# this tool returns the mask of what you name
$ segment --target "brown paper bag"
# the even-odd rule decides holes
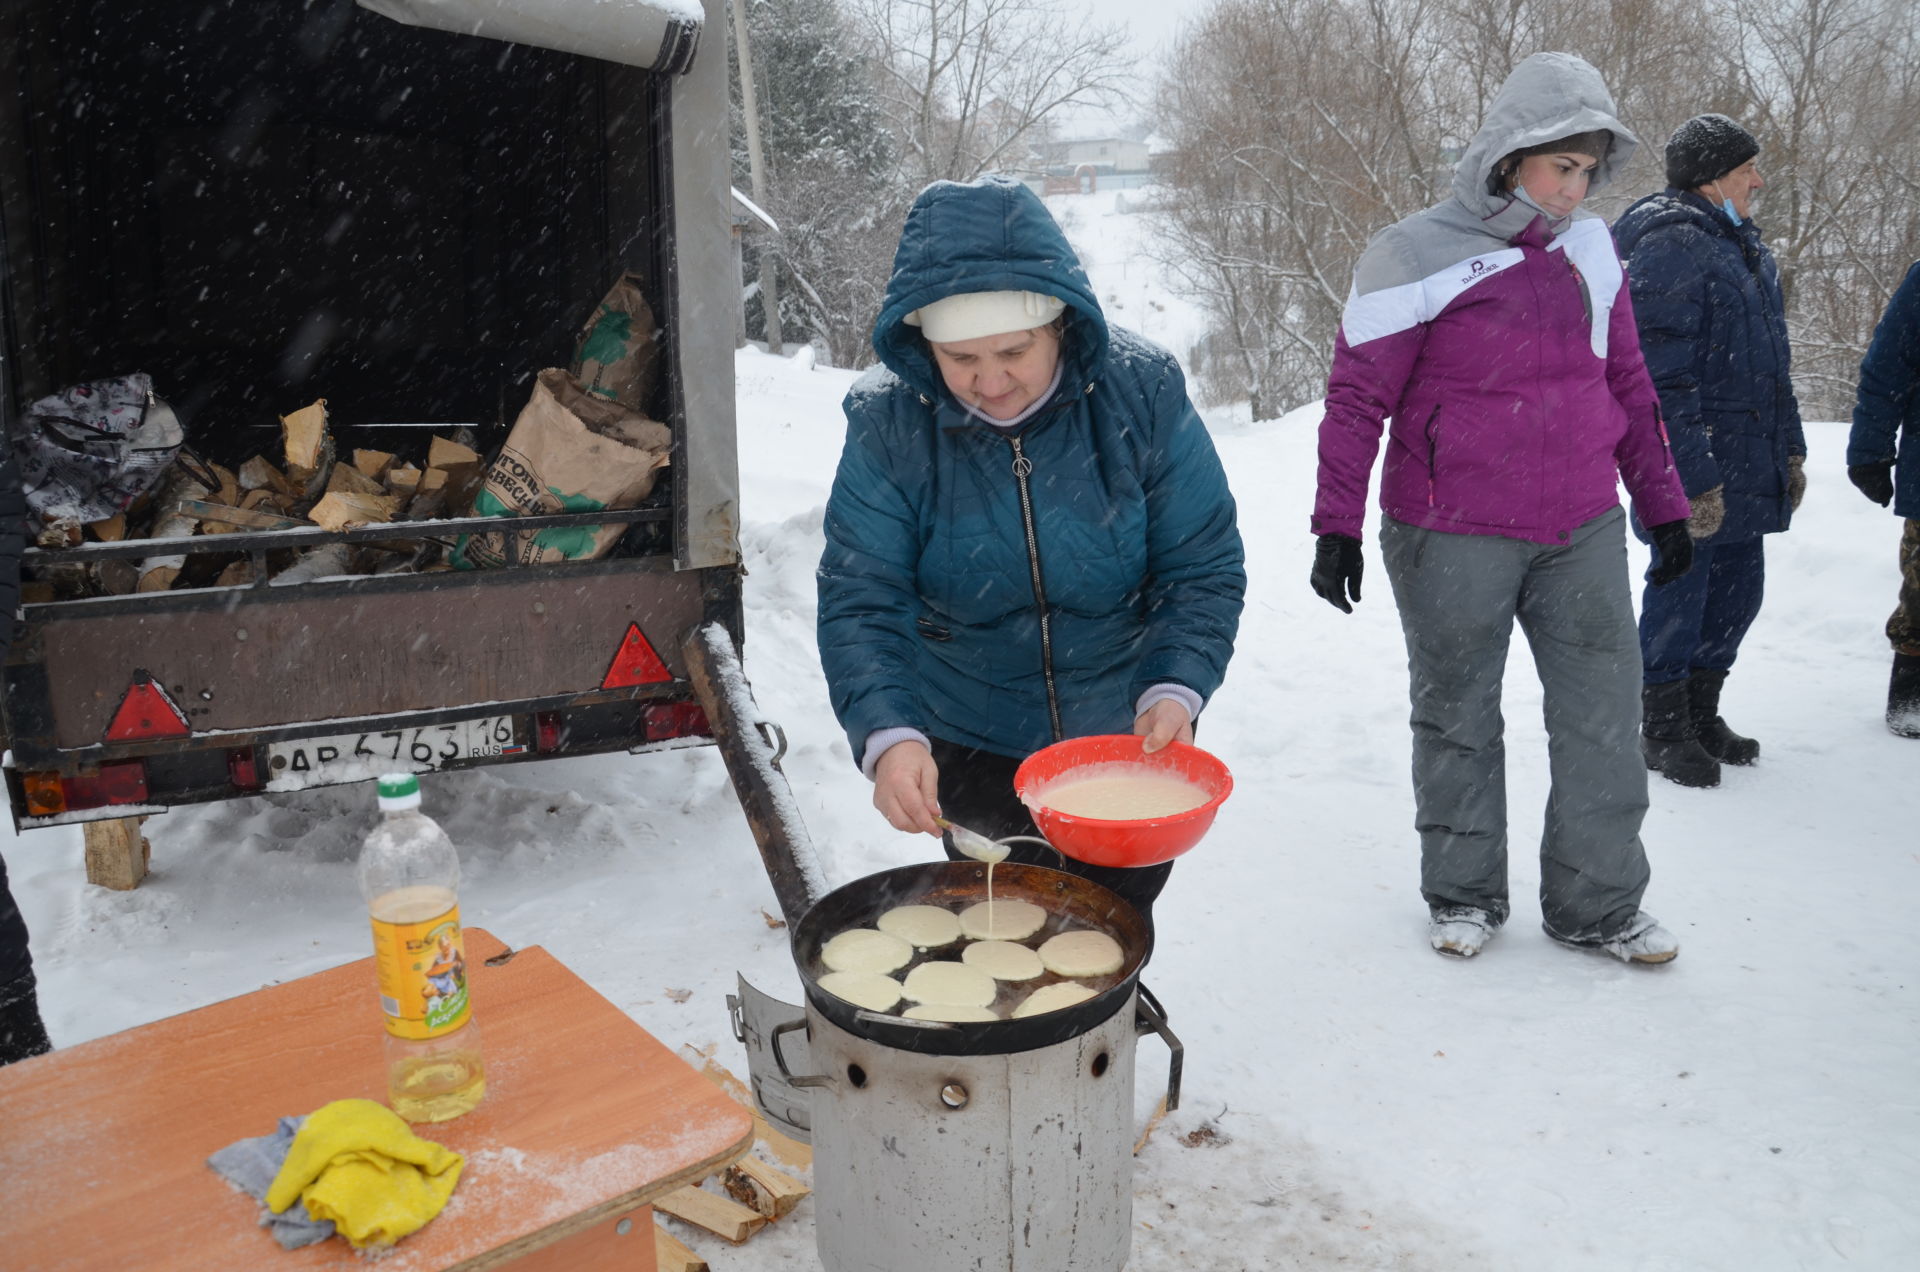
[[[636,275],[624,274],[602,300],[583,327],[577,340],[573,373],[591,396],[614,401],[639,412],[646,410],[655,386],[658,356],[657,327]]]
[[[511,517],[634,507],[652,491],[658,469],[668,464],[672,437],[667,427],[619,404],[590,396],[574,377],[561,369],[542,370],[533,394],[488,472],[473,507],[474,516]],[[525,532],[463,536],[451,559],[458,569],[599,558],[619,538],[626,526],[616,523]]]

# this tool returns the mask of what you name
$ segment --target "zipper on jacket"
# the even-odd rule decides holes
[[[1441,408],[1440,404],[1436,404],[1428,419],[1425,431],[1428,444],[1429,492],[1428,507],[1436,507],[1437,493],[1437,421]]]
[[[1563,248],[1561,254],[1575,281],[1581,296],[1586,325],[1591,336],[1594,315],[1592,298],[1584,276],[1574,261],[1568,256]]]
[[[1032,587],[1040,617],[1041,650],[1052,740],[1058,742],[1064,738],[1052,656],[1049,608],[1044,588],[1029,482],[1033,464],[1024,454],[1020,437],[1015,435],[1008,438],[1014,457],[1012,468],[1018,488]]]

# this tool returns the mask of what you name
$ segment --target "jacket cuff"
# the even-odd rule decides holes
[[[1160,701],[1171,700],[1178,702],[1186,709],[1190,722],[1196,720],[1204,703],[1199,694],[1186,686],[1170,682],[1152,685],[1140,695],[1134,706],[1134,713],[1136,718]]]
[[[873,780],[878,761],[887,750],[900,742],[917,741],[930,749],[930,741],[922,731],[908,726],[896,726],[875,730],[867,735],[860,766],[868,780]]]

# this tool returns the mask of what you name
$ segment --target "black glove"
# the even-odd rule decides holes
[[[1361,582],[1364,565],[1360,541],[1337,532],[1318,535],[1310,582],[1315,593],[1343,612],[1352,613],[1352,607],[1346,598],[1350,595],[1353,602],[1361,600]]]
[[[1883,507],[1889,505],[1894,495],[1893,462],[1888,462],[1853,465],[1847,469],[1849,480],[1868,498]]]
[[[1687,520],[1681,519],[1649,527],[1649,533],[1654,542],[1658,563],[1647,573],[1647,580],[1656,587],[1671,583],[1686,574],[1692,566],[1694,551]]]

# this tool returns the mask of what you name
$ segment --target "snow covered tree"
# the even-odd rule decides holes
[[[879,90],[900,149],[904,178],[916,189],[938,179],[968,181],[987,173],[1021,171],[1046,134],[1049,122],[1069,107],[1118,104],[1123,98],[1133,69],[1124,53],[1125,31],[1091,22],[1068,0],[852,0],[881,71]]]
[[[837,0],[752,0],[748,13],[769,189],[766,210],[780,226],[780,233],[749,240],[749,252],[774,251],[781,276],[781,319],[787,331],[803,330],[828,363],[856,368],[871,359],[868,338],[891,267],[891,256],[907,204],[894,184],[895,159],[887,123],[873,86],[871,64]],[[747,159],[736,90],[734,140],[736,185],[747,186]],[[749,307],[749,329],[760,326],[757,303]],[[751,254],[747,276],[756,276]]]

